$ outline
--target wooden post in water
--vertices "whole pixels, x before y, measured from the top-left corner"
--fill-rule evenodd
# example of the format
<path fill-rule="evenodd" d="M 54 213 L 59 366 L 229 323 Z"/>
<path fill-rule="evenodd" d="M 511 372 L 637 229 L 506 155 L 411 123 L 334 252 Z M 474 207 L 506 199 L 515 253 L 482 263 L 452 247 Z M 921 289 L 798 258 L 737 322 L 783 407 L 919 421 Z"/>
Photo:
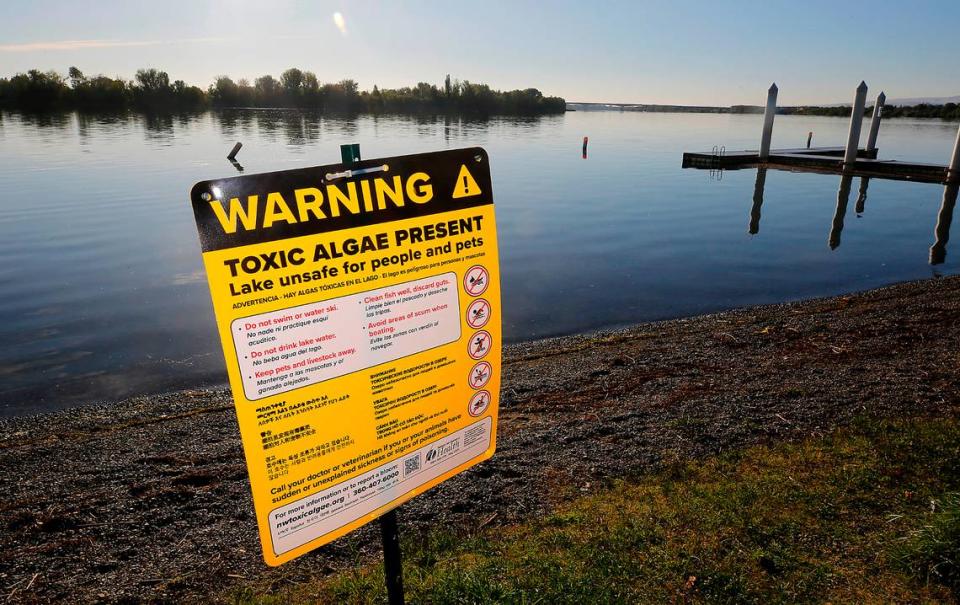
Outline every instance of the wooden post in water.
<path fill-rule="evenodd" d="M 876 149 L 876 145 L 882 114 L 883 107 L 885 102 L 885 93 L 881 92 L 877 97 L 874 106 L 866 146 L 867 151 L 872 151 Z"/>
<path fill-rule="evenodd" d="M 765 161 L 768 159 L 771 145 L 773 124 L 776 111 L 778 90 L 777 86 L 774 82 L 768 90 L 768 95 L 764 114 L 764 118 L 761 142 L 759 152 L 759 161 Z"/>
<path fill-rule="evenodd" d="M 948 181 L 953 182 L 960 180 L 960 128 L 958 128 L 958 132 L 951 160 L 948 169 Z"/>
<path fill-rule="evenodd" d="M 806 148 L 809 149 L 811 148 L 811 145 L 814 132 L 809 130 L 806 144 Z"/>
<path fill-rule="evenodd" d="M 864 112 L 866 96 L 868 88 L 866 84 L 862 81 L 856 90 L 855 99 L 852 109 L 848 137 L 844 159 L 844 165 L 853 165 L 856 161 L 858 150 Z"/>

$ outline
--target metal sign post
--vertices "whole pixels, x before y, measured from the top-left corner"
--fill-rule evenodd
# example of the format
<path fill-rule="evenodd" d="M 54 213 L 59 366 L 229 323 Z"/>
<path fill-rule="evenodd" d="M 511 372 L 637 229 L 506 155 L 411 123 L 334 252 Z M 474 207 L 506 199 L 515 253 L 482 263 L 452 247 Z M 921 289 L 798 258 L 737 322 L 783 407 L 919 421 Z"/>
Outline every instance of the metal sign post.
<path fill-rule="evenodd" d="M 389 605 L 404 605 L 404 596 L 402 582 L 402 561 L 396 508 L 379 517 L 383 551 L 385 580 Z M 359 144 L 345 144 L 340 146 L 342 162 L 346 168 L 361 160 Z"/>

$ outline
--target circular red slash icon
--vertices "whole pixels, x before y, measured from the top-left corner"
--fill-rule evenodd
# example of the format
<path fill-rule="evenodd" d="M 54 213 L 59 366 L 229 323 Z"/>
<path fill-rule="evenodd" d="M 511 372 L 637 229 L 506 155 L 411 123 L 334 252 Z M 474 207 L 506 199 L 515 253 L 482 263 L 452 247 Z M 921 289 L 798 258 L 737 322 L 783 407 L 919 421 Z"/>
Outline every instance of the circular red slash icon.
<path fill-rule="evenodd" d="M 464 288 L 467 293 L 472 296 L 479 296 L 485 292 L 489 284 L 489 273 L 483 266 L 475 265 L 468 269 L 464 276 Z"/>
<path fill-rule="evenodd" d="M 466 316 L 466 320 L 469 326 L 474 329 L 482 328 L 489 320 L 491 312 L 490 303 L 484 299 L 476 299 L 467 307 Z"/>
<path fill-rule="evenodd" d="M 492 368 L 491 364 L 485 361 L 481 361 L 473 366 L 468 377 L 468 381 L 471 387 L 475 389 L 480 389 L 486 386 L 492 375 Z"/>
<path fill-rule="evenodd" d="M 491 398 L 490 393 L 485 390 L 477 392 L 473 395 L 468 404 L 468 413 L 472 416 L 476 417 L 484 413 L 489 406 Z"/>
<path fill-rule="evenodd" d="M 487 331 L 479 331 L 470 338 L 468 345 L 468 353 L 472 359 L 481 359 L 488 353 L 492 345 L 492 337 Z"/>

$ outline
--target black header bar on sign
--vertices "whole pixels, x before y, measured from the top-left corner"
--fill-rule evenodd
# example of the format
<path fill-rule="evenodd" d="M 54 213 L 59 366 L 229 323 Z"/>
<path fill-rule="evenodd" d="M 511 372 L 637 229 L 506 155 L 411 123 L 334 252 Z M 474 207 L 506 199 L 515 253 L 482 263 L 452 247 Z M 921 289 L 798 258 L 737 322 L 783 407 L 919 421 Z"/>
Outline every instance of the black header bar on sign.
<path fill-rule="evenodd" d="M 309 235 L 492 204 L 492 189 L 488 156 L 481 147 L 421 154 L 364 160 L 348 166 L 336 164 L 198 182 L 191 191 L 191 199 L 204 252 Z"/>

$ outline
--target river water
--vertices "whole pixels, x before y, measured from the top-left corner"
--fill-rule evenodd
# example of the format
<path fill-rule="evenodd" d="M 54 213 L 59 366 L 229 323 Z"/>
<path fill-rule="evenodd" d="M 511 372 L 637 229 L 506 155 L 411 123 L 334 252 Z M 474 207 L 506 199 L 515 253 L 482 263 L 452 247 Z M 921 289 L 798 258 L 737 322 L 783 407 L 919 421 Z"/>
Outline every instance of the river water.
<path fill-rule="evenodd" d="M 933 244 L 945 188 L 937 185 L 854 178 L 849 203 L 837 209 L 840 177 L 769 170 L 762 179 L 762 204 L 755 203 L 759 173 L 754 169 L 718 173 L 680 168 L 682 152 L 722 145 L 731 150 L 756 147 L 762 116 L 581 112 L 536 119 L 501 118 L 483 121 L 440 117 L 323 117 L 291 111 L 252 110 L 177 116 L 0 115 L 0 417 L 39 412 L 128 396 L 225 382 L 225 374 L 188 194 L 194 182 L 237 173 L 224 157 L 236 140 L 245 143 L 239 158 L 247 174 L 337 162 L 340 143 L 358 142 L 365 158 L 474 146 L 486 147 L 491 159 L 502 266 L 505 339 L 510 343 L 746 306 L 852 292 L 895 282 L 958 273 L 960 248 Z M 888 120 L 880 130 L 880 157 L 946 163 L 956 135 L 956 123 Z M 773 147 L 800 147 L 814 130 L 814 145 L 841 146 L 846 139 L 847 119 L 777 116 Z M 581 157 L 582 136 L 590 136 L 588 158 Z"/>

